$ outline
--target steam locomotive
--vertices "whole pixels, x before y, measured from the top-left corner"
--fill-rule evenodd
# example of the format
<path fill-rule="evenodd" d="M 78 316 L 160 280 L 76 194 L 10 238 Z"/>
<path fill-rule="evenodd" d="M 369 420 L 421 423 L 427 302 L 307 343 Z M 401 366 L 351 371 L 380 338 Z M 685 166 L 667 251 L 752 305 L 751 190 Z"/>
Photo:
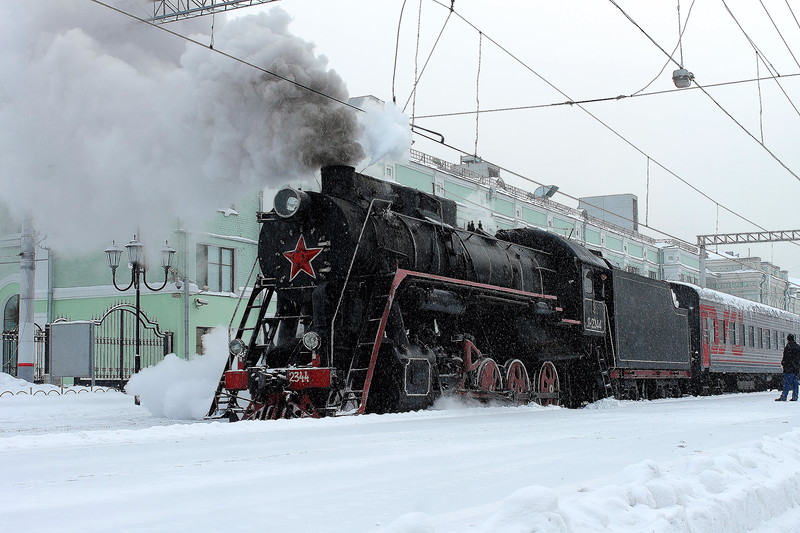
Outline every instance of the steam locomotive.
<path fill-rule="evenodd" d="M 440 396 L 458 396 L 505 403 L 579 406 L 605 397 L 650 398 L 740 390 L 756 390 L 772 386 L 781 372 L 781 352 L 787 332 L 800 332 L 799 316 L 694 286 L 655 280 L 623 271 L 575 241 L 535 228 L 502 229 L 493 236 L 479 228 L 459 229 L 456 222 L 456 204 L 451 200 L 360 174 L 350 166 L 323 167 L 320 193 L 286 188 L 276 194 L 273 211 L 258 214 L 261 229 L 258 251 L 260 273 L 248 300 L 208 414 L 209 418 L 267 419 L 408 411 L 427 408 Z"/>

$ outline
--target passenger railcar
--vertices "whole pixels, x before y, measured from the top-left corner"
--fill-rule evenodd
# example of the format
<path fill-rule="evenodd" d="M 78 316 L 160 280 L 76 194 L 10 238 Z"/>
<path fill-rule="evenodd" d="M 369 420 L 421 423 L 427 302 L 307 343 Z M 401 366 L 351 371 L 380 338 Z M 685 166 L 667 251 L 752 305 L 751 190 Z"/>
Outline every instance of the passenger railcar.
<path fill-rule="evenodd" d="M 262 225 L 258 255 L 260 273 L 249 298 L 208 416 L 237 420 L 393 412 L 425 408 L 445 394 L 511 403 L 530 402 L 576 406 L 610 395 L 638 398 L 760 387 L 771 382 L 776 371 L 774 332 L 798 331 L 796 317 L 787 313 L 768 313 L 736 301 L 726 306 L 715 292 L 655 280 L 620 271 L 577 242 L 537 228 L 505 229 L 494 234 L 457 228 L 455 202 L 357 173 L 350 167 L 324 167 L 320 192 L 283 189 L 276 194 L 273 211 L 258 214 Z M 760 328 L 761 348 L 727 344 L 736 316 L 740 325 Z"/>
<path fill-rule="evenodd" d="M 696 355 L 696 366 L 694 370 L 699 388 L 696 392 L 703 393 L 727 390 L 759 390 L 778 385 L 782 373 L 781 358 L 787 335 L 792 332 L 797 336 L 800 329 L 800 317 L 792 313 L 759 303 L 711 290 L 678 283 L 671 283 L 680 306 L 688 310 L 691 329 L 692 350 Z"/>

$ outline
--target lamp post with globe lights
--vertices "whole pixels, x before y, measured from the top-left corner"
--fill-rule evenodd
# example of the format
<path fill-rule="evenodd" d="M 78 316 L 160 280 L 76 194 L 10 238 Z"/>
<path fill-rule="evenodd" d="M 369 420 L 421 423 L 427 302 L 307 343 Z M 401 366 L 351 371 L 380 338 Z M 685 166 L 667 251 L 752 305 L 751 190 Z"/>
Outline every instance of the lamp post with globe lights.
<path fill-rule="evenodd" d="M 125 245 L 128 254 L 131 271 L 131 279 L 128 285 L 122 288 L 117 285 L 116 278 L 116 273 L 123 250 L 112 241 L 112 245 L 105 250 L 112 273 L 112 281 L 115 288 L 123 293 L 133 287 L 135 291 L 135 305 L 136 317 L 135 340 L 134 373 L 138 373 L 141 368 L 140 343 L 140 317 L 141 313 L 140 296 L 141 282 L 150 290 L 154 292 L 162 290 L 168 282 L 168 275 L 176 249 L 169 246 L 168 241 L 161 250 L 161 265 L 164 270 L 164 281 L 160 287 L 153 287 L 148 284 L 146 277 L 146 270 L 144 254 L 144 247 L 134 235 L 134 239 Z M 120 354 L 120 386 L 123 380 L 123 367 L 122 354 Z"/>

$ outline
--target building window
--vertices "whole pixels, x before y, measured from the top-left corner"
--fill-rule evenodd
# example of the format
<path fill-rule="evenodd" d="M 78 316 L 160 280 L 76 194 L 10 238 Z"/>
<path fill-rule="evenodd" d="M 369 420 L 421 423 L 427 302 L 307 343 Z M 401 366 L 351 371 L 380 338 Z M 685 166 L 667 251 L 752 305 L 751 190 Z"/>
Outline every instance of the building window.
<path fill-rule="evenodd" d="M 219 247 L 207 245 L 198 245 L 197 250 L 197 281 L 199 286 L 215 292 L 234 292 L 234 250 L 230 248 Z"/>
<path fill-rule="evenodd" d="M 656 272 L 651 270 L 652 271 L 648 271 L 648 274 L 649 278 L 654 279 L 656 279 L 657 275 L 657 273 Z"/>
<path fill-rule="evenodd" d="M 3 332 L 10 332 L 15 330 L 18 326 L 19 314 L 19 295 L 13 295 L 6 303 L 4 308 L 3 323 Z"/>

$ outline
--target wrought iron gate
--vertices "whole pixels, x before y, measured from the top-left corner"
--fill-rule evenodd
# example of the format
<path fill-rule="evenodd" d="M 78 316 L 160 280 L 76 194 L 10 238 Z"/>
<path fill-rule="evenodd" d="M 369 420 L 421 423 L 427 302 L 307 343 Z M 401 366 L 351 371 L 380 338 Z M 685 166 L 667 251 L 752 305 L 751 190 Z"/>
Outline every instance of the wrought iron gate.
<path fill-rule="evenodd" d="M 2 332 L 2 367 L 0 371 L 16 377 L 17 375 L 19 329 L 17 325 L 13 330 Z M 35 324 L 36 328 L 34 334 L 34 381 L 41 381 L 46 371 L 45 351 L 46 339 L 45 333 L 38 324 Z"/>
<path fill-rule="evenodd" d="M 134 305 L 127 303 L 120 303 L 110 308 L 98 319 L 95 334 L 95 381 L 112 382 L 128 381 L 134 371 L 136 320 L 136 310 Z M 147 317 L 144 312 L 140 310 L 140 346 L 141 368 L 152 366 L 163 360 L 166 354 L 173 352 L 173 332 L 161 332 L 158 323 Z"/>

